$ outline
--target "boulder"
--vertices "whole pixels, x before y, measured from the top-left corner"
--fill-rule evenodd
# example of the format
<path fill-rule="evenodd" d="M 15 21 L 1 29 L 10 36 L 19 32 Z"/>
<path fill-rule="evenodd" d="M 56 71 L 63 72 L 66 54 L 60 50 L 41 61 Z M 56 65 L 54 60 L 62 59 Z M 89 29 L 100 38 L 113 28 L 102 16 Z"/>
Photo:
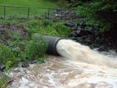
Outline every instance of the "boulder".
<path fill-rule="evenodd" d="M 6 65 L 1 65 L 0 70 L 3 72 L 6 67 Z"/>
<path fill-rule="evenodd" d="M 30 62 L 32 63 L 30 64 L 33 64 L 38 63 L 36 62 L 38 61 L 34 60 Z"/>
<path fill-rule="evenodd" d="M 74 32 L 72 32 L 69 34 L 73 37 L 77 36 L 78 35 Z"/>
<path fill-rule="evenodd" d="M 69 16 L 71 17 L 69 18 L 76 18 L 76 13 L 74 12 L 70 12 Z"/>
<path fill-rule="evenodd" d="M 4 29 L 0 29 L 0 34 L 4 34 L 5 32 L 5 30 Z"/>
<path fill-rule="evenodd" d="M 79 37 L 87 35 L 92 35 L 92 32 L 88 31 L 89 30 L 77 29 L 76 34 L 77 32 L 77 37 Z"/>
<path fill-rule="evenodd" d="M 76 37 L 72 37 L 69 39 L 75 40 Z"/>
<path fill-rule="evenodd" d="M 29 67 L 29 63 L 27 62 L 22 62 L 22 67 L 24 68 Z"/>
<path fill-rule="evenodd" d="M 76 29 L 77 28 L 73 27 L 72 26 L 71 31 L 75 31 Z"/>
<path fill-rule="evenodd" d="M 81 21 L 79 24 L 81 27 L 84 23 L 84 21 Z"/>
<path fill-rule="evenodd" d="M 69 27 L 72 27 L 76 25 L 73 23 L 65 23 L 63 24 Z"/>

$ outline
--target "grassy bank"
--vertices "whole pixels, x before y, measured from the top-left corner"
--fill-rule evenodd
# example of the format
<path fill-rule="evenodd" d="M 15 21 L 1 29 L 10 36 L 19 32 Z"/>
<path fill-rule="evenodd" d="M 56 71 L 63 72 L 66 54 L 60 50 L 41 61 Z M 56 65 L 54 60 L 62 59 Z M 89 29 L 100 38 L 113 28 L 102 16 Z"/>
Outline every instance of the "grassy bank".
<path fill-rule="evenodd" d="M 16 19 L 16 20 L 12 22 L 12 20 L 5 20 L 5 23 L 0 23 L 1 29 L 2 29 L 0 33 L 1 33 L 0 38 L 0 59 L 0 63 L 6 64 L 7 60 L 8 61 L 14 62 L 11 64 L 15 65 L 13 64 L 15 63 L 17 58 L 20 58 L 20 60 L 26 60 L 28 57 L 28 60 L 33 60 L 30 58 L 36 59 L 32 57 L 35 55 L 37 55 L 41 53 L 45 54 L 46 48 L 47 48 L 47 44 L 45 45 L 44 41 L 39 42 L 38 45 L 36 42 L 35 44 L 34 35 L 35 33 L 43 36 L 44 35 L 52 36 L 63 37 L 67 37 L 67 35 L 70 31 L 70 28 L 66 27 L 66 26 L 61 24 L 58 22 L 54 22 L 47 20 L 39 20 L 35 19 L 31 20 L 23 20 L 23 22 Z M 30 54 L 33 50 L 35 52 L 31 57 L 30 55 Z M 42 57 L 45 55 L 40 54 L 38 58 Z M 41 47 L 42 48 L 37 51 L 35 50 Z M 25 56 L 26 57 L 21 57 L 21 56 Z M 34 50 L 32 49 L 34 46 Z M 44 52 L 43 50 L 44 47 Z M 11 58 L 6 58 L 9 57 Z M 36 53 L 38 54 L 35 54 Z"/>
<path fill-rule="evenodd" d="M 37 15 L 41 15 L 48 11 L 48 9 L 41 9 L 44 8 L 57 8 L 57 7 L 56 3 L 53 3 L 47 0 L 32 0 L 34 1 L 28 0 L 18 0 L 20 1 L 12 0 L 8 1 L 10 0 L 2 0 L 1 2 L 0 0 L 0 5 L 5 6 L 12 6 L 27 7 L 42 7 L 40 8 L 31 8 L 29 9 L 30 13 L 29 14 L 30 16 Z M 5 12 L 6 16 L 9 16 L 11 14 L 17 14 L 21 16 L 22 14 L 23 18 L 25 16 L 27 16 L 28 12 L 28 8 L 23 8 L 9 7 L 5 7 Z M 4 7 L 0 7 L 0 12 L 1 10 L 0 16 L 4 16 Z"/>

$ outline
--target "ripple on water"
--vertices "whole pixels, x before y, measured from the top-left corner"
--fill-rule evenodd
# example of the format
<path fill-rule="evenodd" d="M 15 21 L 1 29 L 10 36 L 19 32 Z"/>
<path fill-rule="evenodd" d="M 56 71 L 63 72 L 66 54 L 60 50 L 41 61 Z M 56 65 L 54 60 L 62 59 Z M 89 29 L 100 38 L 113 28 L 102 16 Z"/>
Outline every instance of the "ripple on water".
<path fill-rule="evenodd" d="M 8 88 L 117 88 L 117 69 L 105 68 L 107 67 L 102 66 L 98 66 L 90 64 L 74 62 L 75 61 L 66 60 L 61 57 L 49 56 L 48 55 L 49 60 L 44 64 L 40 64 L 30 65 L 30 67 L 28 68 L 21 68 L 19 67 L 14 69 L 18 69 L 21 71 L 17 73 L 15 73 L 11 72 L 10 76 L 15 78 L 14 82 L 10 85 L 8 85 Z"/>

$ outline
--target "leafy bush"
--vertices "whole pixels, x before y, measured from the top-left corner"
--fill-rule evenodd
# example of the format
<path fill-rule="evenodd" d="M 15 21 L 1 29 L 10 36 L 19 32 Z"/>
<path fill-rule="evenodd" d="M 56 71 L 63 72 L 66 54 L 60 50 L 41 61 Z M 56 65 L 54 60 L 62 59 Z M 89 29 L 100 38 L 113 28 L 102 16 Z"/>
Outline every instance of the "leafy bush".
<path fill-rule="evenodd" d="M 28 58 L 30 60 L 34 59 L 38 59 L 45 56 L 45 52 L 46 52 L 48 46 L 47 41 L 42 40 L 42 38 L 40 41 L 36 41 L 33 37 L 33 40 L 29 41 L 31 42 L 27 44 L 25 51 L 26 58 Z"/>
<path fill-rule="evenodd" d="M 116 18 L 117 14 L 117 4 L 116 0 L 110 0 L 112 1 L 106 0 L 66 0 L 70 2 L 71 5 L 72 3 L 72 6 L 78 6 L 78 7 L 75 8 L 77 13 L 78 14 L 83 15 L 87 15 L 87 17 L 85 21 L 87 22 L 85 23 L 91 25 L 95 26 L 94 25 L 99 27 L 102 29 L 100 30 L 96 30 L 99 34 L 99 32 L 103 32 L 110 31 L 110 36 L 117 37 L 117 29 L 116 31 L 117 27 L 117 16 Z M 79 2 L 81 2 L 81 5 L 79 6 Z"/>
<path fill-rule="evenodd" d="M 42 20 L 43 26 L 48 26 L 48 25 L 52 26 L 52 22 L 49 20 L 44 20 L 43 22 Z"/>
<path fill-rule="evenodd" d="M 71 29 L 62 24 L 56 24 L 54 27 L 57 32 L 58 32 L 61 37 L 66 37 L 69 32 L 70 34 Z"/>
<path fill-rule="evenodd" d="M 70 28 L 66 27 L 66 26 L 59 23 L 51 23 L 53 22 L 49 20 L 37 21 L 31 20 L 33 21 L 28 22 L 27 26 L 29 27 L 28 31 L 27 29 L 29 37 L 31 37 L 33 33 L 37 33 L 41 35 L 55 36 L 64 37 L 70 32 Z"/>
<path fill-rule="evenodd" d="M 9 62 L 13 63 L 8 66 L 14 65 L 12 64 L 15 63 L 17 64 L 15 55 L 14 54 L 11 50 L 11 48 L 10 50 L 7 46 L 3 45 L 0 45 L 0 66 L 2 64 L 6 64 L 7 66 L 8 62 Z"/>
<path fill-rule="evenodd" d="M 76 7 L 83 4 L 85 1 L 85 3 L 89 1 L 93 1 L 91 0 L 65 0 L 69 2 L 68 6 Z"/>
<path fill-rule="evenodd" d="M 40 25 L 42 25 L 42 23 L 40 21 L 36 20 L 32 20 L 28 22 L 27 25 L 29 28 L 35 28 Z"/>

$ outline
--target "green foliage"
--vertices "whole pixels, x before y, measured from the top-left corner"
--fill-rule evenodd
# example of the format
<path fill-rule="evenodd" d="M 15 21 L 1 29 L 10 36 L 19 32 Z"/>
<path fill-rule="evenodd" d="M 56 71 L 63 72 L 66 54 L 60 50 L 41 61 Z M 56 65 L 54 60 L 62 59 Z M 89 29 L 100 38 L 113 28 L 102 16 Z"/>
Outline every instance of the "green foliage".
<path fill-rule="evenodd" d="M 57 32 L 53 26 L 49 26 L 49 25 L 46 27 L 39 27 L 39 32 L 36 32 L 41 35 L 56 36 L 59 36 L 58 32 Z"/>
<path fill-rule="evenodd" d="M 46 20 L 42 21 L 43 23 L 42 22 L 43 26 L 48 26 L 48 25 L 52 26 L 52 22 L 49 20 Z"/>
<path fill-rule="evenodd" d="M 20 41 L 18 40 L 22 39 L 22 37 L 19 33 L 15 32 L 11 33 L 13 34 L 11 37 L 12 40 L 15 41 Z"/>
<path fill-rule="evenodd" d="M 41 35 L 56 36 L 62 37 L 66 37 L 66 35 L 70 32 L 70 28 L 66 27 L 66 26 L 59 23 L 52 23 L 52 21 L 48 20 L 38 21 L 40 20 L 31 20 L 31 21 L 27 23 L 27 26 L 30 28 L 27 30 L 30 37 L 31 37 L 33 33 L 37 33 Z"/>
<path fill-rule="evenodd" d="M 68 6 L 76 7 L 83 4 L 85 1 L 85 3 L 89 1 L 93 1 L 91 0 L 65 0 L 69 2 Z"/>
<path fill-rule="evenodd" d="M 81 1 L 82 5 L 79 6 L 75 8 L 77 13 L 78 14 L 83 15 L 87 15 L 87 18 L 85 20 L 86 24 L 94 26 L 97 26 L 101 28 L 101 30 L 97 30 L 97 29 L 94 31 L 99 32 L 103 32 L 110 31 L 110 33 L 112 36 L 116 36 L 117 30 L 116 31 L 117 27 L 117 24 L 116 26 L 117 22 L 117 16 L 116 18 L 117 14 L 117 4 L 116 0 L 110 0 L 112 1 L 106 0 L 79 0 L 77 1 Z M 78 0 L 69 0 L 75 2 Z"/>
<path fill-rule="evenodd" d="M 7 76 L 5 75 L 4 75 L 0 77 L 0 88 L 6 88 L 7 86 L 8 85 L 4 82 L 7 80 Z"/>
<path fill-rule="evenodd" d="M 37 41 L 34 39 L 30 41 L 27 45 L 25 50 L 26 56 L 29 60 L 31 60 L 35 58 L 36 59 L 40 59 L 38 58 L 44 57 L 44 55 L 46 51 L 48 46 L 47 41 L 45 41 L 42 39 L 39 41 Z"/>
<path fill-rule="evenodd" d="M 39 22 L 41 21 L 36 20 L 32 20 L 27 23 L 27 27 L 31 28 L 35 28 L 41 24 L 43 24 Z"/>
<path fill-rule="evenodd" d="M 14 54 L 11 50 L 11 48 L 10 50 L 7 46 L 1 45 L 0 46 L 0 63 L 4 64 L 7 64 L 5 65 L 10 66 L 14 64 L 8 64 L 9 62 L 14 63 L 16 63 L 16 58 Z M 1 65 L 2 64 L 0 64 L 0 65 Z"/>
<path fill-rule="evenodd" d="M 33 29 L 29 29 L 27 30 L 28 34 L 28 36 L 31 40 L 32 34 L 33 36 L 34 30 Z"/>
<path fill-rule="evenodd" d="M 61 36 L 62 37 L 67 37 L 67 34 L 70 33 L 71 29 L 62 24 L 57 24 L 54 26 L 56 30 Z"/>

